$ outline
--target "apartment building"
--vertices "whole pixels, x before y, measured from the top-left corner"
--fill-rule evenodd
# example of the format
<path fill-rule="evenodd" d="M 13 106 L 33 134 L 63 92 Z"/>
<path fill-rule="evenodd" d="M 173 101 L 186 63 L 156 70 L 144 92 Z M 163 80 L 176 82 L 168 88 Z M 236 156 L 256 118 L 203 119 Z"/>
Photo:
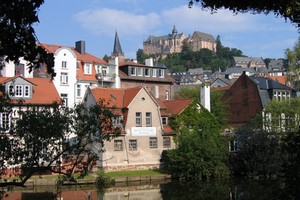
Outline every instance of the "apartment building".
<path fill-rule="evenodd" d="M 111 140 L 104 143 L 105 151 L 99 154 L 99 160 L 97 164 L 98 167 L 102 167 L 108 171 L 112 170 L 131 169 L 149 169 L 160 168 L 163 163 L 161 163 L 161 154 L 163 150 L 171 149 L 175 147 L 175 144 L 173 138 L 174 133 L 168 124 L 168 118 L 182 112 L 193 100 L 181 100 L 177 101 L 172 105 L 169 100 L 167 104 L 157 99 L 148 91 L 146 87 L 136 86 L 136 87 L 124 89 L 106 88 L 93 88 L 88 90 L 85 103 L 88 105 L 95 105 L 99 99 L 103 99 L 107 101 L 117 116 L 114 121 L 114 125 L 121 127 L 123 131 L 121 135 Z M 94 148 L 102 148 L 97 146 Z"/>

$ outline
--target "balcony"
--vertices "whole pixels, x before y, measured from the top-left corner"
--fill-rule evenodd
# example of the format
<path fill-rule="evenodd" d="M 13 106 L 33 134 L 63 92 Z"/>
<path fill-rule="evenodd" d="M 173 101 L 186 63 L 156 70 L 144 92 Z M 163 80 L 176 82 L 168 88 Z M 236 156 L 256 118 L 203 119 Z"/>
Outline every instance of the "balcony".
<path fill-rule="evenodd" d="M 96 77 L 98 81 L 109 82 L 115 82 L 115 79 L 116 75 L 114 74 L 106 74 L 98 73 L 97 72 Z"/>

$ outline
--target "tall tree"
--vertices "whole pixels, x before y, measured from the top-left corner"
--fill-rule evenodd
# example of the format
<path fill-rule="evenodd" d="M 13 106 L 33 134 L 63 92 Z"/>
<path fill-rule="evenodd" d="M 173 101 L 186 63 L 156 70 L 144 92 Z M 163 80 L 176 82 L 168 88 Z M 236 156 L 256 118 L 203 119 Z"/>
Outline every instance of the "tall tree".
<path fill-rule="evenodd" d="M 296 89 L 299 90 L 300 88 L 300 37 L 299 37 L 292 50 L 290 49 L 286 49 L 285 54 L 288 61 L 288 69 L 289 73 L 288 76 L 288 80 L 291 86 Z"/>
<path fill-rule="evenodd" d="M 49 171 L 53 173 L 62 174 L 71 180 L 73 174 L 77 173 L 84 177 L 91 170 L 104 147 L 103 142 L 120 133 L 120 129 L 113 127 L 113 122 L 114 114 L 108 109 L 106 109 L 104 102 L 100 101 L 97 105 L 90 107 L 80 104 L 71 109 L 65 108 L 60 108 L 54 104 L 52 108 L 36 109 L 18 112 L 20 117 L 15 121 L 11 121 L 11 127 L 8 134 L 2 132 L 0 146 L 0 177 L 3 178 L 10 175 L 20 178 L 11 182 L 1 182 L 0 186 L 14 185 L 17 186 L 23 186 L 30 177 L 34 174 Z M 70 139 L 72 133 L 76 137 L 71 140 Z"/>
<path fill-rule="evenodd" d="M 174 177 L 184 180 L 197 180 L 208 179 L 216 177 L 223 177 L 228 175 L 227 160 L 228 152 L 227 143 L 219 133 L 219 128 L 218 123 L 213 115 L 203 108 L 200 112 L 197 112 L 197 105 L 195 102 L 171 123 L 177 134 L 177 145 L 176 149 L 168 151 L 165 158 L 166 158 L 167 168 Z"/>
<path fill-rule="evenodd" d="M 276 16 L 280 16 L 286 19 L 288 19 L 293 23 L 300 27 L 300 5 L 298 1 L 294 0 L 288 0 L 290 1 L 282 0 L 275 0 L 263 1 L 257 0 L 249 1 L 251 0 L 245 1 L 240 1 L 222 0 L 224 1 L 216 0 L 189 0 L 189 7 L 192 7 L 194 3 L 199 3 L 202 8 L 207 9 L 213 12 L 223 8 L 231 10 L 235 13 L 239 13 L 250 12 L 254 14 L 258 13 L 262 13 L 267 14 L 273 12 Z"/>
<path fill-rule="evenodd" d="M 29 62 L 30 71 L 39 66 L 39 63 L 46 63 L 48 72 L 53 76 L 55 76 L 54 68 L 54 58 L 52 53 L 46 52 L 44 48 L 36 45 L 37 39 L 33 26 L 33 24 L 39 22 L 38 15 L 38 10 L 40 6 L 44 3 L 44 0 L 33 0 L 29 1 L 27 0 L 20 1 L 1 0 L 0 17 L 0 68 L 4 68 L 5 61 L 12 61 L 18 63 L 20 58 L 24 58 L 25 60 Z"/>

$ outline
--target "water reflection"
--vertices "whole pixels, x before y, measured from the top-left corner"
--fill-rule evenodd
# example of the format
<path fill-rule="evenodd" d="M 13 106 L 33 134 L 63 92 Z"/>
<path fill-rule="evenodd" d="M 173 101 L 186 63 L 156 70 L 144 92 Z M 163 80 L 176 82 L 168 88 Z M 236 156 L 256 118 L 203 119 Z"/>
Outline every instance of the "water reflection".
<path fill-rule="evenodd" d="M 99 191 L 93 186 L 73 186 L 56 188 L 54 187 L 40 187 L 23 189 L 15 188 L 11 191 L 7 192 L 6 200 L 24 200 L 31 199 L 45 200 L 49 199 L 70 200 L 82 199 L 99 200 L 194 200 L 192 199 L 201 200 L 211 199 L 218 200 L 259 200 L 272 199 L 276 200 L 287 199 L 298 199 L 297 195 L 299 188 L 294 185 L 291 188 L 289 184 L 282 181 L 268 180 L 270 181 L 254 180 L 247 180 L 243 179 L 239 180 L 235 180 L 225 181 L 214 181 L 198 183 L 189 183 L 167 182 L 147 183 L 135 182 L 128 185 L 121 185 L 109 188 L 104 191 Z"/>

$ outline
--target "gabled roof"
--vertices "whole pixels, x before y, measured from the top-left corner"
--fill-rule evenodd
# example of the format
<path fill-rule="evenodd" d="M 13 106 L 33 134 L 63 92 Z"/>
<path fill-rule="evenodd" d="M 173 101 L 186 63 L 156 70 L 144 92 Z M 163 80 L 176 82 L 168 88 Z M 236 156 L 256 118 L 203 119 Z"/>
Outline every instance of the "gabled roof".
<path fill-rule="evenodd" d="M 184 111 L 192 102 L 194 100 L 190 99 L 180 99 L 182 100 L 177 100 L 165 101 L 163 102 L 165 105 L 167 109 L 167 113 L 168 112 L 174 115 L 178 115 Z"/>
<path fill-rule="evenodd" d="M 49 105 L 55 102 L 57 103 L 61 103 L 61 99 L 53 83 L 50 79 L 44 78 L 26 78 L 20 77 L 27 81 L 33 85 L 32 94 L 32 99 L 22 101 L 22 104 L 27 105 Z M 0 84 L 4 84 L 13 79 L 18 78 L 16 77 L 9 77 L 11 78 L 4 77 L 0 77 Z"/>
<path fill-rule="evenodd" d="M 87 53 L 82 54 L 78 52 L 75 48 L 75 47 L 64 46 L 52 44 L 49 44 L 41 43 L 37 45 L 39 45 L 45 48 L 48 52 L 53 53 L 55 53 L 59 48 L 63 48 L 63 47 L 71 49 L 75 54 L 77 58 L 77 60 L 84 62 L 91 63 L 103 64 L 107 64 L 107 61 L 106 61 L 95 56 L 91 54 Z"/>

